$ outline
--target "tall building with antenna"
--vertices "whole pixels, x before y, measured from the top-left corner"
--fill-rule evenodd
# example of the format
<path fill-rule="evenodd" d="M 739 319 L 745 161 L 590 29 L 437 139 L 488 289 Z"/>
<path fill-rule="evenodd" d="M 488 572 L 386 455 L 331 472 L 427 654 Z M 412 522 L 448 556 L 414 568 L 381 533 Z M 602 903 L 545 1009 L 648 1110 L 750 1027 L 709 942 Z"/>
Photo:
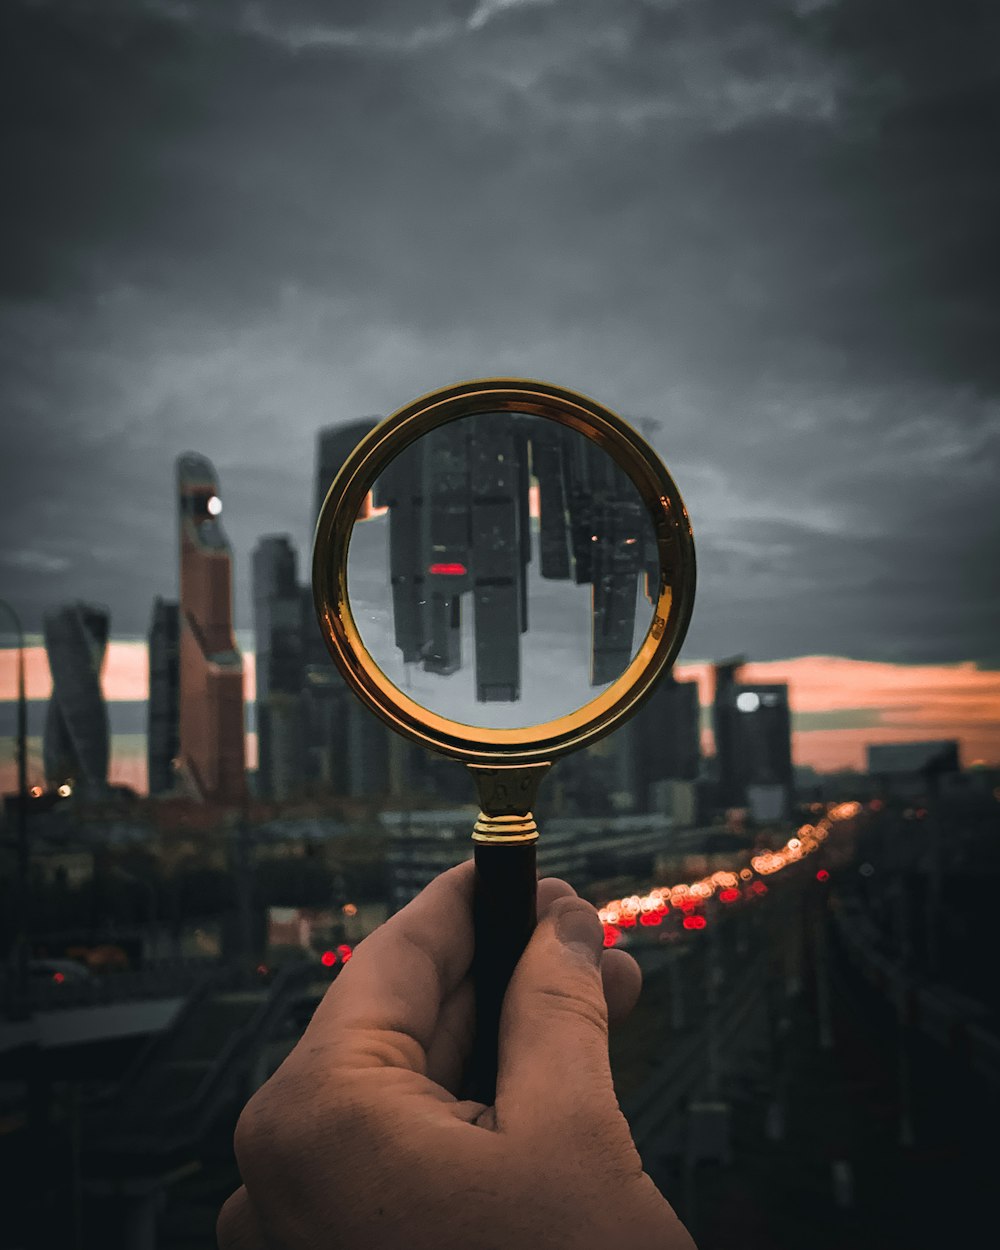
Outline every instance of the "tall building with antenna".
<path fill-rule="evenodd" d="M 239 803 L 245 797 L 245 749 L 242 657 L 236 645 L 232 620 L 232 553 L 220 521 L 222 506 L 217 475 L 211 463 L 199 454 L 188 452 L 177 458 L 177 482 L 180 570 L 179 622 L 180 715 L 179 720 L 179 770 L 183 786 L 199 798 L 222 803 Z"/>

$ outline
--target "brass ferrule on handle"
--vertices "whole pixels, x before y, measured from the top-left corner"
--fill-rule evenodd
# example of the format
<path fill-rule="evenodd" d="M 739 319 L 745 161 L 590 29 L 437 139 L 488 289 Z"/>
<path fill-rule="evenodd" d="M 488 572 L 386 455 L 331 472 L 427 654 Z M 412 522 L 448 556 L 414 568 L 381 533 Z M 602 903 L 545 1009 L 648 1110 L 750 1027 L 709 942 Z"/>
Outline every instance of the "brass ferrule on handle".
<path fill-rule="evenodd" d="M 496 817 L 480 812 L 472 834 L 473 841 L 480 844 L 513 845 L 529 843 L 538 840 L 538 830 L 532 814 L 528 812 L 524 816 L 508 815 Z"/>

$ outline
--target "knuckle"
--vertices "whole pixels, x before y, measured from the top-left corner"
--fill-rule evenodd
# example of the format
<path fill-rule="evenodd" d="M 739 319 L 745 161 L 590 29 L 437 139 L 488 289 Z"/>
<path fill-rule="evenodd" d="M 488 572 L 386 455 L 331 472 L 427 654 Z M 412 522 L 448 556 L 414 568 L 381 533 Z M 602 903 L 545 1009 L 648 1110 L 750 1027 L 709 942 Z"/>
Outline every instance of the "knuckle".
<path fill-rule="evenodd" d="M 270 1166 L 301 1149 L 303 1118 L 295 1114 L 297 1102 L 289 1081 L 273 1077 L 254 1094 L 244 1107 L 238 1119 L 234 1135 L 234 1152 L 244 1179 L 255 1174 L 262 1165 Z"/>
<path fill-rule="evenodd" d="M 241 1170 L 254 1158 L 259 1143 L 266 1138 L 264 1099 L 262 1091 L 258 1091 L 245 1105 L 238 1118 L 234 1134 L 234 1151 Z"/>
<path fill-rule="evenodd" d="M 593 918 L 599 924 L 596 908 L 585 899 L 574 894 L 560 897 L 553 902 L 551 911 L 553 916 L 557 918 L 565 914 L 576 913 Z"/>
<path fill-rule="evenodd" d="M 550 914 L 556 933 L 564 940 L 577 940 L 596 943 L 602 938 L 603 931 L 596 909 L 586 900 L 575 897 L 559 898 L 553 905 Z"/>

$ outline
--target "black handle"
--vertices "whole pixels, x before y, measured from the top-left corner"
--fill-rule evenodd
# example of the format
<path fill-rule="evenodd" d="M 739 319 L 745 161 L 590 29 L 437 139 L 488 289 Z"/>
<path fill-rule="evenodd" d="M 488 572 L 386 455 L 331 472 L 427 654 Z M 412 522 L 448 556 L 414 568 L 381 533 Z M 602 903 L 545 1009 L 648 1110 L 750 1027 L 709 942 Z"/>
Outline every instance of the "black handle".
<path fill-rule="evenodd" d="M 511 845 L 483 843 L 475 844 L 474 931 L 475 1037 L 468 1072 L 467 1097 L 491 1105 L 495 1102 L 500 1017 L 504 996 L 515 967 L 529 940 L 536 923 L 536 844 L 534 840 Z"/>

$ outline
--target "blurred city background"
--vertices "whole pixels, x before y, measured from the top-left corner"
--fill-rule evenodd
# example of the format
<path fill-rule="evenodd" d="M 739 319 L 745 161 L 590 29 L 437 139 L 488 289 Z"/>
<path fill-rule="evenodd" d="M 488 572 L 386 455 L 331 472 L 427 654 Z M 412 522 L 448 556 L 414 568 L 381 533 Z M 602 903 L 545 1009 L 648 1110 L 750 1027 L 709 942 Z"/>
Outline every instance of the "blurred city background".
<path fill-rule="evenodd" d="M 993 1221 L 1000 1054 L 994 924 L 1000 805 L 997 255 L 1000 10 L 983 0 L 759 0 L 346 0 L 333 11 L 321 0 L 8 0 L 0 14 L 6 192 L 0 199 L 0 794 L 0 1177 L 0 1247 L 210 1248 L 218 1206 L 237 1183 L 230 1141 L 239 1108 L 296 1043 L 317 1002 L 365 935 L 469 850 L 474 791 L 463 769 L 394 738 L 348 694 L 324 651 L 307 587 L 311 529 L 333 475 L 377 416 L 462 376 L 535 376 L 594 395 L 638 427 L 667 462 L 690 510 L 700 565 L 696 610 L 680 661 L 632 723 L 551 771 L 539 794 L 540 871 L 564 877 L 600 909 L 607 942 L 633 951 L 646 975 L 640 1006 L 611 1040 L 615 1082 L 647 1168 L 706 1250 L 882 1250 L 980 1242 Z"/>
<path fill-rule="evenodd" d="M 110 781 L 111 731 L 102 678 L 110 631 L 108 609 L 81 601 L 56 606 L 43 618 L 50 696 L 15 701 L 17 786 L 3 797 L 4 1076 L 0 1147 L 10 1188 L 5 1245 L 211 1246 L 214 1212 L 237 1182 L 230 1141 L 239 1107 L 293 1047 L 318 1000 L 363 937 L 444 869 L 469 856 L 475 809 L 465 768 L 400 739 L 357 702 L 328 658 L 290 538 L 264 534 L 253 551 L 255 697 L 245 700 L 245 664 L 231 624 L 233 558 L 223 524 L 223 487 L 206 457 L 184 452 L 175 463 L 179 595 L 150 605 L 145 791 Z M 928 1246 L 987 1209 L 987 1158 L 974 1144 L 996 1106 L 1000 1067 L 988 900 L 996 863 L 1000 767 L 964 767 L 958 739 L 870 744 L 864 770 L 823 772 L 794 765 L 790 685 L 750 679 L 741 656 L 710 665 L 710 696 L 703 708 L 698 679 L 666 675 L 636 717 L 600 743 L 560 761 L 538 801 L 540 874 L 564 877 L 599 907 L 607 944 L 633 950 L 647 978 L 640 1009 L 612 1041 L 616 1084 L 645 1163 L 704 1246 L 751 1246 Z M 316 509 L 344 458 L 373 422 L 325 428 L 317 437 Z M 256 766 L 248 767 L 248 725 L 254 725 Z M 926 1183 L 929 1195 L 915 1206 L 907 1194 Z M 23 694 L 23 651 L 11 669 Z"/>

